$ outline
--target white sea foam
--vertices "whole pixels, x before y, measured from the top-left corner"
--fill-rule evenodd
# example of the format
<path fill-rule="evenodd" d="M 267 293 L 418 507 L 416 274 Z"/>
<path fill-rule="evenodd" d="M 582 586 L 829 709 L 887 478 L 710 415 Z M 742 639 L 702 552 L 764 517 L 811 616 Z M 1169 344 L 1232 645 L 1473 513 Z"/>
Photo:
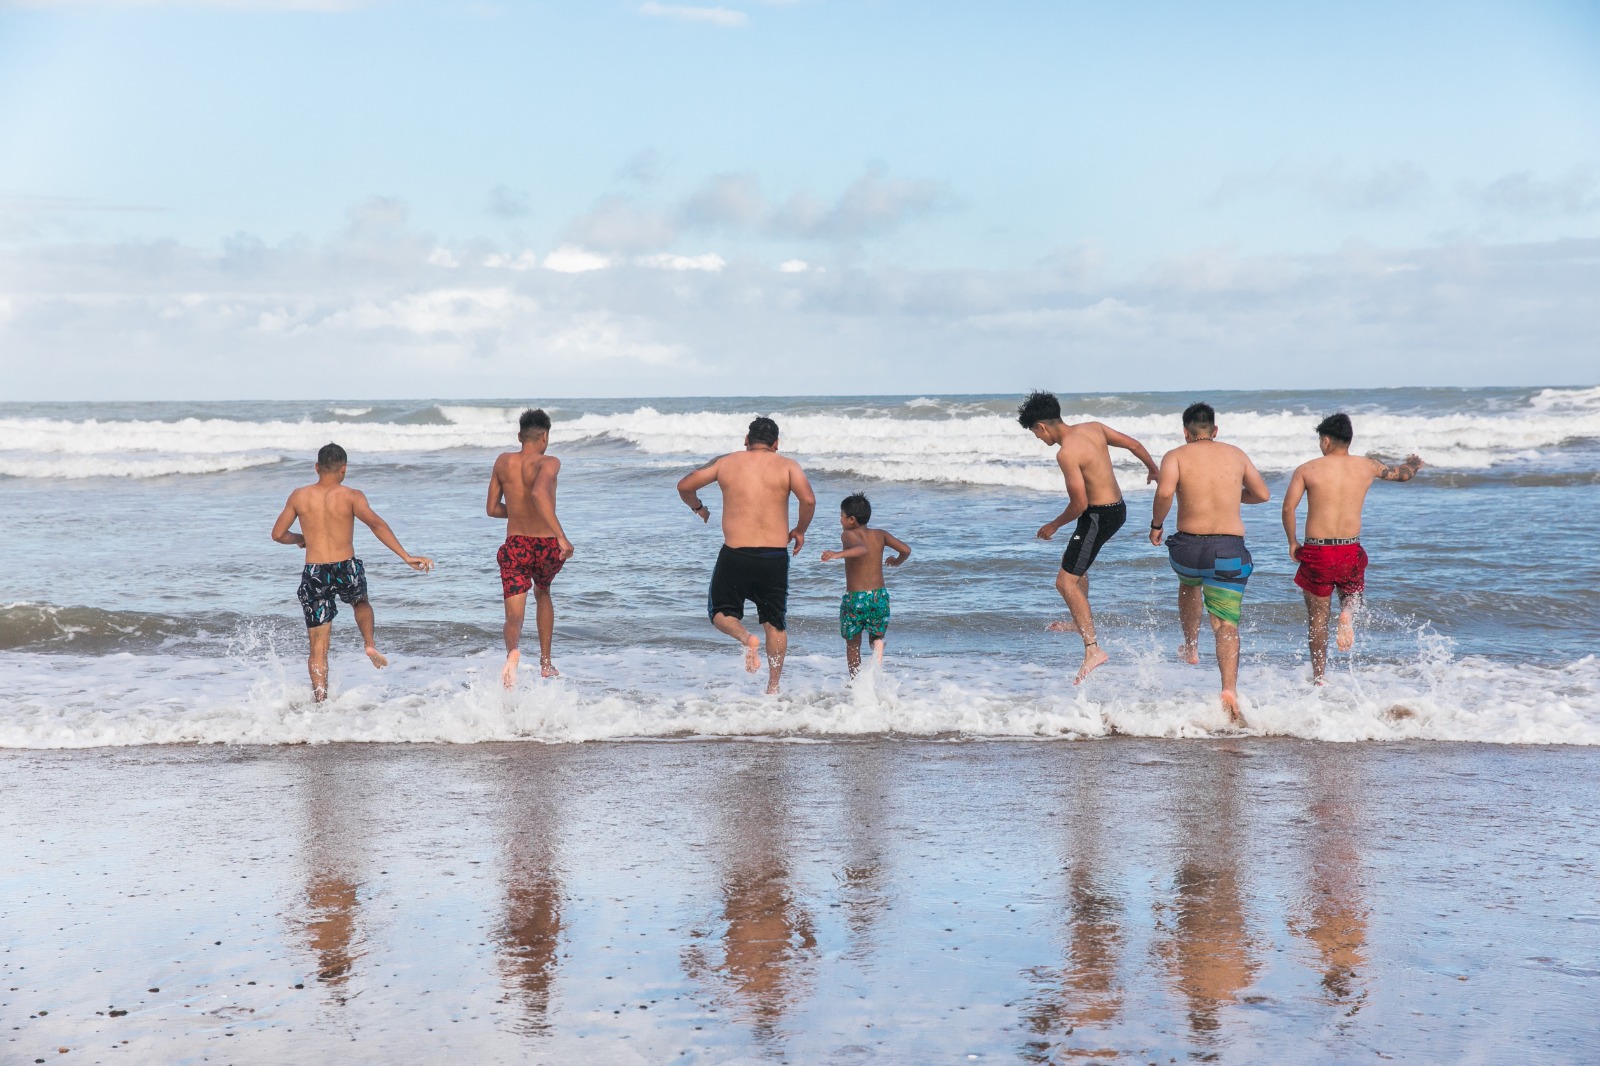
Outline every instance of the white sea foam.
<path fill-rule="evenodd" d="M 694 736 L 832 739 L 871 736 L 1020 739 L 1089 739 L 1113 735 L 1182 738 L 1211 736 L 1227 727 L 1215 697 L 1215 674 L 1126 649 L 1088 685 L 1074 690 L 1056 671 L 983 662 L 958 675 L 930 660 L 893 659 L 885 673 L 844 686 L 836 657 L 811 656 L 792 659 L 786 696 L 767 699 L 730 654 L 703 659 L 656 651 L 563 658 L 564 679 L 549 683 L 528 677 L 514 695 L 498 687 L 498 658 L 398 661 L 391 670 L 375 675 L 357 655 L 335 655 L 333 699 L 320 706 L 309 704 L 299 652 L 284 659 L 259 646 L 236 660 L 117 655 L 95 658 L 8 653 L 0 658 L 9 685 L 0 699 L 0 747 L 63 748 L 181 743 L 474 742 L 522 740 L 552 743 Z M 1313 691 L 1298 668 L 1247 665 L 1242 692 L 1251 733 L 1340 742 L 1414 740 L 1600 745 L 1600 664 L 1593 655 L 1560 668 L 1517 666 L 1451 655 L 1443 642 L 1426 640 L 1411 664 L 1373 664 L 1331 673 L 1328 688 Z"/>
<path fill-rule="evenodd" d="M 302 459 L 331 439 L 358 455 L 423 454 L 449 448 L 510 447 L 520 407 L 438 405 L 434 422 L 249 421 L 211 418 L 170 421 L 120 421 L 0 418 L 0 477 L 150 476 L 225 472 L 287 459 Z M 1061 483 L 1047 448 L 1019 429 L 1014 420 L 971 405 L 918 399 L 899 409 L 867 414 L 779 413 L 784 449 L 819 469 L 882 479 L 1000 485 L 1058 492 Z M 1600 389 L 1543 390 L 1515 409 L 1461 411 L 1438 414 L 1376 412 L 1356 415 L 1357 449 L 1397 457 L 1417 451 L 1436 469 L 1468 471 L 1539 460 L 1575 440 L 1600 439 Z M 648 406 L 622 413 L 587 413 L 557 421 L 551 437 L 557 448 L 596 440 L 628 443 L 646 455 L 700 457 L 726 451 L 740 440 L 756 411 L 664 412 Z M 1220 436 L 1245 448 L 1264 472 L 1283 473 L 1314 454 L 1313 422 L 1303 411 L 1219 411 Z M 1177 411 L 1111 418 L 1116 428 L 1142 439 L 1157 456 L 1180 441 Z M 1144 485 L 1142 467 L 1121 451 L 1114 453 L 1125 489 Z M 1069 421 L 1092 416 L 1068 410 Z"/>

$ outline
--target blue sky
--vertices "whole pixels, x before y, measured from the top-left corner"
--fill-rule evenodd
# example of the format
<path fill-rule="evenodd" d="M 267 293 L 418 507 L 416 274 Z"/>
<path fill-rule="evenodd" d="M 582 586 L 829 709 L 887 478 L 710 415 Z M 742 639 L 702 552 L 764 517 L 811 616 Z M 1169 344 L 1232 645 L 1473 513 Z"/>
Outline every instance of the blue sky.
<path fill-rule="evenodd" d="M 1600 6 L 1550 3 L 1281 5 L 858 2 L 582 3 L 0 2 L 0 360 L 20 399 L 522 394 L 532 379 L 569 393 L 1004 391 L 1041 381 L 1099 389 L 1256 382 L 1289 387 L 1370 384 L 1593 383 L 1600 363 Z"/>

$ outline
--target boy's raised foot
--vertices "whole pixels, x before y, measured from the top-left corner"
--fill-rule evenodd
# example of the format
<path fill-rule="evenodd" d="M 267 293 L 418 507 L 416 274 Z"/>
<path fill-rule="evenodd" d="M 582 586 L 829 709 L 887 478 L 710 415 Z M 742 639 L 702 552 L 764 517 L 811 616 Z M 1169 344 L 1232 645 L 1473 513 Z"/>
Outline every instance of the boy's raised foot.
<path fill-rule="evenodd" d="M 509 690 L 515 688 L 520 661 L 520 650 L 513 650 L 508 653 L 502 672 L 501 678 L 503 687 Z"/>
<path fill-rule="evenodd" d="M 1230 724 L 1239 728 L 1246 728 L 1246 723 L 1239 709 L 1237 694 L 1230 690 L 1223 690 L 1220 694 L 1222 706 L 1229 716 Z"/>
<path fill-rule="evenodd" d="M 1348 652 L 1352 649 L 1354 642 L 1353 618 L 1349 609 L 1344 609 L 1339 613 L 1336 635 L 1336 645 L 1340 651 Z"/>
<path fill-rule="evenodd" d="M 746 649 L 744 663 L 747 673 L 756 674 L 760 668 L 760 638 L 753 634 L 749 634 L 744 641 Z M 775 691 L 775 688 L 768 691 Z"/>
<path fill-rule="evenodd" d="M 1178 655 L 1179 659 L 1189 665 L 1198 665 L 1199 661 L 1199 648 L 1197 642 L 1187 642 L 1180 645 L 1178 649 Z"/>
<path fill-rule="evenodd" d="M 376 669 L 384 669 L 388 664 L 388 659 L 383 655 L 372 645 L 367 645 L 365 649 L 365 653 Z"/>
<path fill-rule="evenodd" d="M 1101 650 L 1097 642 L 1092 642 L 1085 647 L 1085 658 L 1074 681 L 1075 685 L 1082 684 L 1094 670 L 1108 661 L 1109 656 Z"/>

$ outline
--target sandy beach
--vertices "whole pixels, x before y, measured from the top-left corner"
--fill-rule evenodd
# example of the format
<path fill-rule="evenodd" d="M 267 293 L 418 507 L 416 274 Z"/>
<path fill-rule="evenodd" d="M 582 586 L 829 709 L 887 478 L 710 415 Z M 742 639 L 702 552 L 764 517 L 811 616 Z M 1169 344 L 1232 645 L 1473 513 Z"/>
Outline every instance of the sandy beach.
<path fill-rule="evenodd" d="M 4 1062 L 830 1062 L 1309 1061 L 1593 1061 L 1600 1051 L 1593 1004 L 1600 993 L 1600 898 L 1596 897 L 1594 789 L 1584 749 L 1441 744 L 1333 745 L 1290 740 L 942 742 L 885 740 L 825 743 L 694 741 L 591 745 L 200 747 L 0 752 L 0 839 L 4 848 Z"/>

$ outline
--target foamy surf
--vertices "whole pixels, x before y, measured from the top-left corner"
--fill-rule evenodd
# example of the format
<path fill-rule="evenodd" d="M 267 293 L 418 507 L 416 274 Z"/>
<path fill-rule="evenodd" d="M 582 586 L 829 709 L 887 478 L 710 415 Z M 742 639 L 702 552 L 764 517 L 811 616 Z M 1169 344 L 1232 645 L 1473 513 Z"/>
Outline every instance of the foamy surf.
<path fill-rule="evenodd" d="M 246 658 L 191 659 L 123 654 L 99 657 L 11 653 L 0 657 L 7 695 L 0 697 L 0 748 L 72 748 L 158 744 L 475 743 L 509 741 L 560 743 L 713 737 L 835 741 L 871 737 L 1019 740 L 1088 740 L 1113 736 L 1200 738 L 1231 732 L 1216 700 L 1214 667 L 1188 668 L 1157 655 L 1114 648 L 1115 662 L 1075 690 L 1066 671 L 991 663 L 955 674 L 932 660 L 902 658 L 847 685 L 835 656 L 791 657 L 784 696 L 768 698 L 741 672 L 734 653 L 686 657 L 664 651 L 562 656 L 562 679 L 542 682 L 529 671 L 509 694 L 499 684 L 499 657 L 401 660 L 379 675 L 352 654 L 335 653 L 333 696 L 321 706 L 310 703 L 301 659 L 258 647 Z M 1242 689 L 1248 734 L 1343 742 L 1417 740 L 1600 746 L 1600 664 L 1593 655 L 1561 667 L 1518 666 L 1451 654 L 1444 641 L 1424 636 L 1415 662 L 1373 663 L 1332 670 L 1326 688 L 1312 689 L 1301 666 L 1247 664 Z"/>

